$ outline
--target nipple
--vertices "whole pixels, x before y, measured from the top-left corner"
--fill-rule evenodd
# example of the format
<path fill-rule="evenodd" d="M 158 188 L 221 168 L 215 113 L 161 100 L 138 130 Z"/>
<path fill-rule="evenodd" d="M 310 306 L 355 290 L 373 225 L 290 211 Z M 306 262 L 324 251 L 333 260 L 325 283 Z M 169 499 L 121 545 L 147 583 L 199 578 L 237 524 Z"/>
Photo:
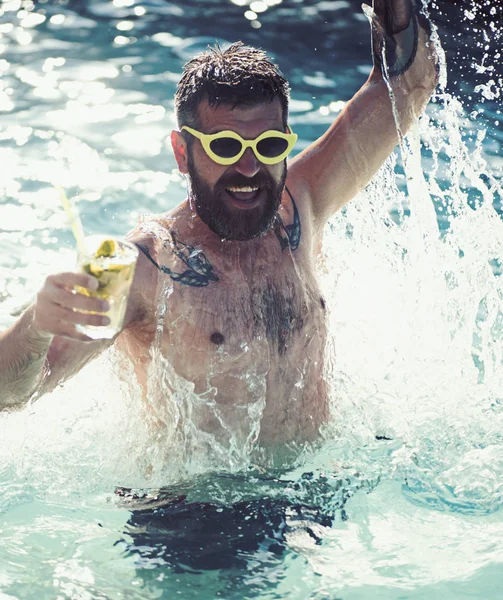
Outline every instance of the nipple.
<path fill-rule="evenodd" d="M 210 341 L 217 346 L 219 346 L 223 344 L 225 340 L 224 336 L 220 333 L 218 332 L 214 332 L 210 337 Z"/>

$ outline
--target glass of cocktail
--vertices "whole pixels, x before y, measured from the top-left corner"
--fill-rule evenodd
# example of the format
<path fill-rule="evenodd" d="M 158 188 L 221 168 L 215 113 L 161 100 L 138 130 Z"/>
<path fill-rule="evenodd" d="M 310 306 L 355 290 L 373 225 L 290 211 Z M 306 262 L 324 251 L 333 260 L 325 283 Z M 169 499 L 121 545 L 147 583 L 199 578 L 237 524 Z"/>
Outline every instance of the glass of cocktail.
<path fill-rule="evenodd" d="M 122 328 L 126 311 L 129 292 L 133 278 L 138 254 L 138 248 L 130 243 L 120 239 L 102 236 L 89 236 L 84 239 L 84 248 L 78 252 L 77 265 L 78 270 L 98 278 L 99 286 L 96 291 L 77 287 L 77 291 L 85 295 L 107 300 L 110 306 L 109 311 L 105 314 L 110 320 L 110 324 L 105 326 L 77 325 L 77 330 L 92 339 L 110 339 L 120 332 Z"/>

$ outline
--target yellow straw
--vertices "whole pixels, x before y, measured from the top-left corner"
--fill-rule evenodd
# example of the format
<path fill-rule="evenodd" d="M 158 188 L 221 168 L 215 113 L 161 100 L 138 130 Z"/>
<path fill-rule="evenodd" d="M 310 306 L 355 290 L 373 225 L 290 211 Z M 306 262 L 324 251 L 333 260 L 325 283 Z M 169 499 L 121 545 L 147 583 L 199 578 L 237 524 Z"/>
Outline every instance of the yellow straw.
<path fill-rule="evenodd" d="M 65 210 L 75 238 L 79 252 L 85 255 L 85 243 L 84 238 L 85 238 L 81 220 L 75 208 L 70 203 L 62 187 L 58 186 L 56 187 L 60 195 L 60 200 Z"/>

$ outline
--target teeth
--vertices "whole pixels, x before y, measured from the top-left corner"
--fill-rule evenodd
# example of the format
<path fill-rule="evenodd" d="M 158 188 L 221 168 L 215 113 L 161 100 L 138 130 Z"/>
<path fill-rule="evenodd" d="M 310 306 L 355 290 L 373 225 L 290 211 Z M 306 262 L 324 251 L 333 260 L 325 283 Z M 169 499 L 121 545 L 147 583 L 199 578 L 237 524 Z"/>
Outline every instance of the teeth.
<path fill-rule="evenodd" d="M 242 186 L 244 187 L 232 187 L 228 188 L 228 191 L 235 193 L 237 192 L 238 193 L 242 192 L 246 193 L 258 191 L 259 187 Z"/>

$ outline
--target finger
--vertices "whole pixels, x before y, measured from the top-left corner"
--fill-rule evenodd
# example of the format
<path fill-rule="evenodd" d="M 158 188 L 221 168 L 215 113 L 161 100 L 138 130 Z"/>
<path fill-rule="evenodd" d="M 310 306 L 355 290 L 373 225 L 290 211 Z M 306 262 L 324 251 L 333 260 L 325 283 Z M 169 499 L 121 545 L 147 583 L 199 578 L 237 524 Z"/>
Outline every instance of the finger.
<path fill-rule="evenodd" d="M 372 7 L 375 13 L 378 17 L 384 17 L 386 10 L 386 1 L 384 0 L 373 0 L 372 5 Z"/>
<path fill-rule="evenodd" d="M 84 334 L 77 331 L 74 326 L 68 325 L 60 327 L 60 332 L 54 335 L 74 341 L 82 342 L 87 343 L 97 342 L 97 340 L 90 338 Z"/>
<path fill-rule="evenodd" d="M 37 296 L 37 302 L 36 304 L 39 320 L 44 320 L 44 315 L 48 313 L 55 314 L 56 311 L 61 308 L 86 312 L 91 312 L 103 314 L 107 312 L 110 308 L 109 303 L 103 300 L 82 295 L 51 286 L 41 291 Z"/>
<path fill-rule="evenodd" d="M 373 10 L 381 22 L 385 30 L 387 35 L 391 36 L 403 30 L 408 26 L 413 8 L 412 0 L 373 0 Z"/>
<path fill-rule="evenodd" d="M 54 322 L 59 323 L 79 325 L 106 326 L 110 324 L 110 318 L 101 314 L 90 314 L 73 310 L 69 308 L 57 305 L 53 305 L 46 315 L 47 319 Z"/>
<path fill-rule="evenodd" d="M 61 288 L 65 288 L 69 289 L 75 286 L 80 286 L 87 289 L 95 291 L 98 289 L 99 283 L 96 277 L 81 273 L 66 272 L 68 273 L 62 273 L 50 275 L 47 279 L 48 284 Z"/>
<path fill-rule="evenodd" d="M 67 290 L 61 288 L 53 287 L 48 290 L 48 298 L 52 303 L 72 309 L 104 313 L 110 309 L 109 303 L 105 300 L 84 295 L 77 292 Z"/>
<path fill-rule="evenodd" d="M 400 32 L 408 26 L 410 20 L 413 7 L 412 6 L 411 0 L 389 0 L 389 4 L 388 11 L 391 13 L 389 19 L 393 29 L 393 33 Z"/>
<path fill-rule="evenodd" d="M 45 315 L 44 322 L 36 326 L 40 331 L 49 333 L 53 336 L 57 336 L 76 341 L 87 342 L 96 341 L 86 335 L 79 332 L 73 324 L 62 322 L 56 318 L 58 317 Z"/>

